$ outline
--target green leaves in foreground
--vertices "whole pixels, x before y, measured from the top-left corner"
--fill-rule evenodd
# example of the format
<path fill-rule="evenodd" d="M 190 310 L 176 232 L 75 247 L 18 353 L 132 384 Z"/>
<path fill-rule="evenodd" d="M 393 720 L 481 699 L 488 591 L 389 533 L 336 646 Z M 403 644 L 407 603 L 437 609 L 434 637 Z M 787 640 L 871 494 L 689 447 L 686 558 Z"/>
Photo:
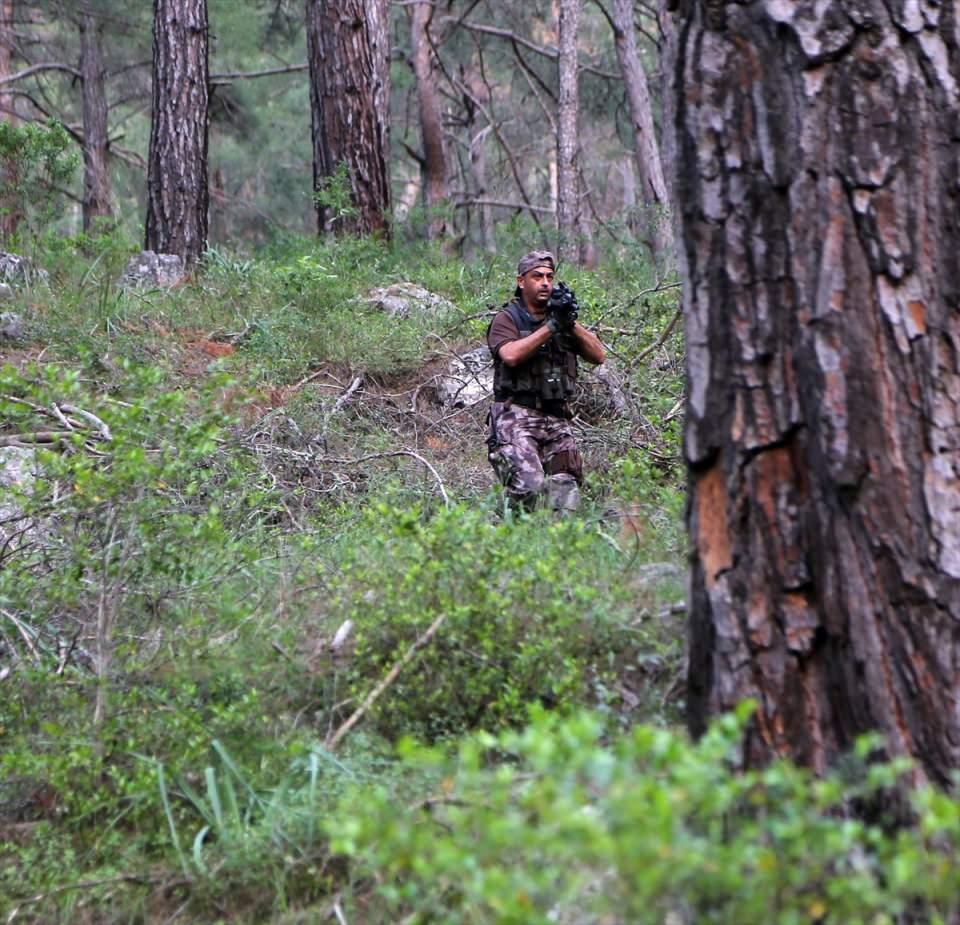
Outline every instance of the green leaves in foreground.
<path fill-rule="evenodd" d="M 919 828 L 889 829 L 857 820 L 849 814 L 850 782 L 833 777 L 821 780 L 784 762 L 762 771 L 735 773 L 728 762 L 743 734 L 747 710 L 719 721 L 697 745 L 668 730 L 642 726 L 612 743 L 605 742 L 599 719 L 585 714 L 563 720 L 541 714 L 526 731 L 470 739 L 451 763 L 434 752 L 410 750 L 408 763 L 432 766 L 442 779 L 440 790 L 417 804 L 401 808 L 387 791 L 357 793 L 328 826 L 334 850 L 352 858 L 355 891 L 371 920 L 443 923 L 662 923 L 666 922 L 783 925 L 819 922 L 886 925 L 908 911 L 924 922 L 949 922 L 960 908 L 957 887 L 960 882 L 958 803 L 925 790 L 913 795 L 921 820 Z M 856 789 L 859 796 L 880 794 L 904 769 L 889 765 L 871 768 Z"/>

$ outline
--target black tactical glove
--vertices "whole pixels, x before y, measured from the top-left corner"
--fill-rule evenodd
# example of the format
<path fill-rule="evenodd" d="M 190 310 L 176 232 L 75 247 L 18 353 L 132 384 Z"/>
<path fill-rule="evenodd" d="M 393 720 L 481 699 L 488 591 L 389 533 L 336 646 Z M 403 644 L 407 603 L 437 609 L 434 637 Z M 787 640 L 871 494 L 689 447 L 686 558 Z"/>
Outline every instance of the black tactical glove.
<path fill-rule="evenodd" d="M 572 331 L 578 316 L 579 307 L 575 295 L 563 282 L 558 282 L 554 288 L 546 307 L 547 324 L 554 333 Z"/>

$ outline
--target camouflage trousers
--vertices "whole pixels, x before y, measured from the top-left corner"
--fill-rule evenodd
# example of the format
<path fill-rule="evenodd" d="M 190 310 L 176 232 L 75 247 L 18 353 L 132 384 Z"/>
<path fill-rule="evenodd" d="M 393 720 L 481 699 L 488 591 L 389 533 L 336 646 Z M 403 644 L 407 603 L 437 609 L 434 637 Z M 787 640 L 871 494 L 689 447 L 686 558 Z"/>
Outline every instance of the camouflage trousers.
<path fill-rule="evenodd" d="M 582 481 L 582 459 L 568 420 L 516 405 L 496 401 L 491 407 L 488 425 L 488 458 L 511 501 L 530 509 L 543 500 L 555 511 L 574 511 L 579 503 L 579 486 Z"/>

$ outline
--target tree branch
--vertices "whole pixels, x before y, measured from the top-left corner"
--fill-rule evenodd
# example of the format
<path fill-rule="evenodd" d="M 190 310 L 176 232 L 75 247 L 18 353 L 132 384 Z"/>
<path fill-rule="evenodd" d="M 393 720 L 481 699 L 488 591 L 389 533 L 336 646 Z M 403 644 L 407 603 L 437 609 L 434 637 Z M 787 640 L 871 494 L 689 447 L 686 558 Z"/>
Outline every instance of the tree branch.
<path fill-rule="evenodd" d="M 13 74 L 4 77 L 0 77 L 0 85 L 12 83 L 30 76 L 37 73 L 48 71 L 57 71 L 64 72 L 82 80 L 83 75 L 80 71 L 68 65 L 54 62 L 49 62 L 33 65 Z"/>
<path fill-rule="evenodd" d="M 307 63 L 303 63 L 284 67 L 272 68 L 254 72 L 233 72 L 211 75 L 209 79 L 210 84 L 215 85 L 225 84 L 237 79 L 251 79 L 281 74 L 305 71 L 310 67 Z"/>
<path fill-rule="evenodd" d="M 496 36 L 510 41 L 515 44 L 519 44 L 540 55 L 552 60 L 557 60 L 559 53 L 555 48 L 541 46 L 509 30 L 483 24 L 460 21 L 459 25 L 467 30 Z M 621 79 L 620 74 L 604 71 L 591 65 L 582 64 L 578 67 L 580 71 L 592 73 L 603 78 L 617 81 Z"/>
<path fill-rule="evenodd" d="M 476 205 L 483 206 L 490 206 L 527 211 L 546 214 L 555 214 L 555 210 L 550 207 L 546 207 L 536 206 L 528 203 L 494 199 L 486 198 L 471 198 L 460 200 L 454 204 L 454 208 L 462 208 Z"/>
<path fill-rule="evenodd" d="M 428 644 L 448 617 L 445 613 L 438 616 L 428 628 L 409 648 L 378 685 L 374 688 L 357 709 L 336 731 L 328 740 L 326 744 L 328 749 L 333 751 L 344 737 L 363 716 L 388 687 L 392 684 L 405 666 L 415 657 L 418 652 Z"/>

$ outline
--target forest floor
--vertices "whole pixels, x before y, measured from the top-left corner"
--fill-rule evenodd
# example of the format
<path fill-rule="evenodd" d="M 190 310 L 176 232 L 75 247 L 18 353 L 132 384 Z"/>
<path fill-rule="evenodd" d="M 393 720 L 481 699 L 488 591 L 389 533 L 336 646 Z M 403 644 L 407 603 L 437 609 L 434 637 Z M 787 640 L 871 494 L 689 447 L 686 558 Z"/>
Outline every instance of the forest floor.
<path fill-rule="evenodd" d="M 493 480 L 484 447 L 485 400 L 443 403 L 443 378 L 450 365 L 483 344 L 486 325 L 512 289 L 512 266 L 500 257 L 464 264 L 430 250 L 366 240 L 291 241 L 246 258 L 214 251 L 187 284 L 171 290 L 122 290 L 115 285 L 131 249 L 118 239 L 50 240 L 33 255 L 50 282 L 19 291 L 7 308 L 25 322 L 19 342 L 0 345 L 0 531 L 0 919 L 5 922 L 66 923 L 576 923 L 751 923 L 955 921 L 960 913 L 960 802 L 927 789 L 912 794 L 916 827 L 858 820 L 855 807 L 898 805 L 887 797 L 906 768 L 870 762 L 876 742 L 862 741 L 837 773 L 821 780 L 784 763 L 748 772 L 734 767 L 750 704 L 692 744 L 684 732 L 684 499 L 679 434 L 683 367 L 677 285 L 654 277 L 638 254 L 563 276 L 578 294 L 583 318 L 606 342 L 612 381 L 585 374 L 573 423 L 588 469 L 580 511 L 573 517 L 510 512 Z M 449 301 L 439 310 L 394 319 L 363 296 L 397 281 L 415 283 Z"/>
<path fill-rule="evenodd" d="M 596 381 L 581 394 L 574 423 L 589 469 L 582 511 L 567 520 L 506 510 L 484 455 L 485 400 L 443 405 L 437 388 L 452 360 L 483 344 L 484 328 L 513 285 L 509 261 L 494 259 L 472 266 L 371 241 L 303 242 L 245 259 L 215 252 L 188 284 L 172 290 L 122 290 L 115 284 L 128 252 L 121 241 L 62 242 L 33 256 L 50 274 L 49 284 L 20 290 L 9 307 L 28 323 L 25 340 L 0 345 L 3 458 L 28 458 L 38 477 L 5 489 L 15 503 L 0 561 L 0 912 L 10 921 L 282 921 L 290 908 L 359 909 L 378 892 L 364 877 L 338 873 L 329 832 L 314 824 L 310 849 L 261 840 L 280 815 L 301 824 L 302 780 L 289 803 L 277 797 L 305 767 L 320 818 L 359 781 L 415 801 L 431 798 L 436 776 L 406 767 L 395 746 L 410 737 L 450 754 L 479 730 L 498 735 L 527 725 L 533 709 L 560 717 L 597 709 L 615 729 L 674 722 L 682 705 L 682 497 L 677 425 L 682 364 L 675 284 L 654 281 L 641 260 L 566 277 L 580 295 L 583 318 L 608 341 L 620 391 L 619 407 Z M 362 300 L 369 289 L 401 281 L 414 282 L 450 301 L 441 311 L 396 319 Z M 365 702 L 403 658 L 408 659 L 373 702 Z"/>

